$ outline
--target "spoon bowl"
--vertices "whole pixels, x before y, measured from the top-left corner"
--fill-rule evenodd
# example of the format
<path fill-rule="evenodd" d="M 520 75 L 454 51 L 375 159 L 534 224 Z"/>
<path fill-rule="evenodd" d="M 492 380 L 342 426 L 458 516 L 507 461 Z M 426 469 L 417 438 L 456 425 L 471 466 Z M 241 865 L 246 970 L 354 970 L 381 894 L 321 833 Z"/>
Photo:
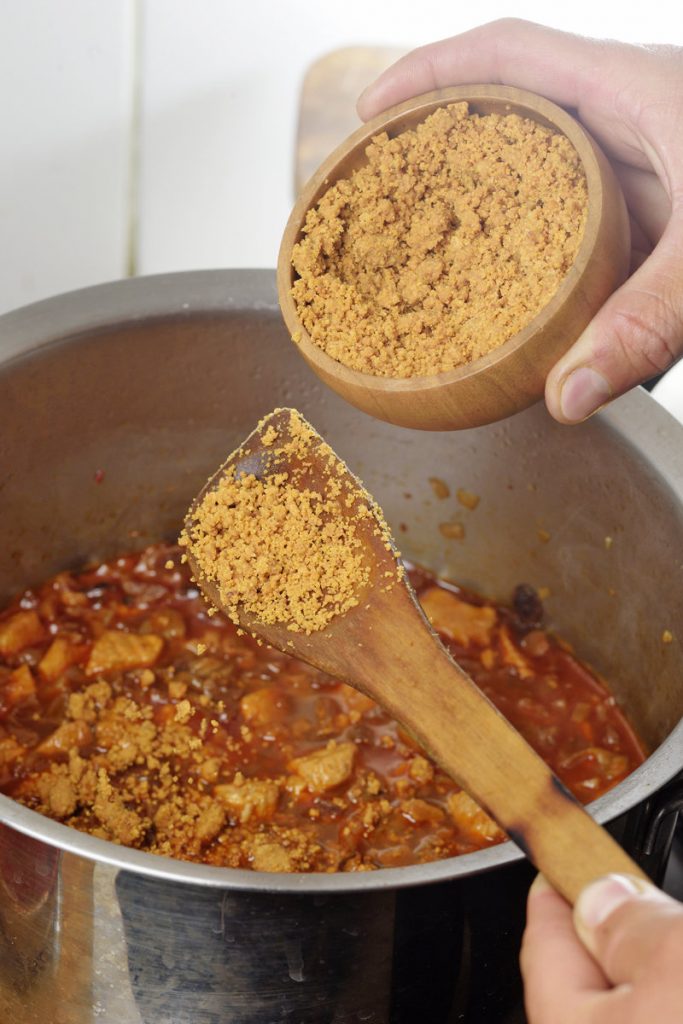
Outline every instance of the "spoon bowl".
<path fill-rule="evenodd" d="M 293 631 L 289 622 L 264 623 L 232 602 L 216 580 L 208 578 L 192 551 L 192 537 L 200 505 L 226 475 L 237 479 L 249 473 L 259 479 L 288 469 L 295 480 L 298 466 L 287 465 L 288 453 L 274 452 L 271 437 L 276 430 L 281 446 L 290 441 L 292 424 L 303 420 L 294 410 L 279 410 L 267 417 L 208 482 L 192 504 L 185 522 L 186 551 L 193 575 L 212 605 L 235 617 L 242 628 L 270 644 L 363 691 L 403 725 L 438 764 L 490 814 L 563 896 L 573 903 L 584 885 L 608 872 L 643 874 L 613 839 L 592 818 L 451 657 L 430 626 L 408 582 L 380 510 L 360 483 L 317 434 L 307 452 L 305 487 L 327 490 L 331 480 L 342 482 L 337 509 L 352 522 L 369 575 L 356 596 L 358 602 L 345 613 L 332 617 L 324 628 L 309 632 Z M 370 508 L 371 515 L 359 518 L 356 513 L 360 506 Z"/>
<path fill-rule="evenodd" d="M 436 430 L 470 428 L 504 418 L 531 405 L 542 396 L 548 371 L 575 341 L 604 302 L 627 276 L 630 258 L 630 227 L 625 203 L 618 181 L 607 159 L 580 123 L 564 110 L 541 96 L 508 86 L 470 85 L 437 90 L 392 107 L 357 130 L 328 157 L 304 188 L 286 224 L 278 258 L 277 281 L 280 306 L 288 328 L 305 360 L 323 381 L 353 405 L 371 415 L 400 426 Z M 480 114 L 519 114 L 565 135 L 577 151 L 586 175 L 588 198 L 587 220 L 576 259 L 550 302 L 520 331 L 483 358 L 436 375 L 410 378 L 382 377 L 352 369 L 336 361 L 313 342 L 300 319 L 291 291 L 296 276 L 291 261 L 293 247 L 301 238 L 306 216 L 332 184 L 349 176 L 366 162 L 365 150 L 372 138 L 382 131 L 393 137 L 416 126 L 440 106 L 466 100 L 472 112 Z"/>

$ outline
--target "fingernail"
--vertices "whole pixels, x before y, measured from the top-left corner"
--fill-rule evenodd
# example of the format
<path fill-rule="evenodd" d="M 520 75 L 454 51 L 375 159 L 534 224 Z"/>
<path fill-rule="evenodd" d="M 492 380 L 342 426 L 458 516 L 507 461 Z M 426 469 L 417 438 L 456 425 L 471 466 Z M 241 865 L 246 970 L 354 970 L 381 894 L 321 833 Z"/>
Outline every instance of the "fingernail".
<path fill-rule="evenodd" d="M 366 120 L 365 115 L 361 113 L 364 105 L 370 97 L 371 100 L 374 89 L 374 83 L 372 83 L 361 92 L 356 102 L 356 108 L 362 120 Z"/>
<path fill-rule="evenodd" d="M 560 401 L 561 412 L 565 419 L 571 422 L 579 422 L 585 419 L 595 412 L 611 398 L 612 394 L 611 388 L 608 382 L 601 374 L 589 367 L 580 367 L 569 374 L 562 386 Z"/>
<path fill-rule="evenodd" d="M 612 874 L 593 882 L 582 891 L 575 907 L 575 914 L 581 924 L 588 929 L 594 929 L 607 919 L 614 910 L 623 903 L 646 890 L 646 885 L 625 875 Z"/>
<path fill-rule="evenodd" d="M 551 889 L 550 884 L 542 873 L 539 873 L 534 880 L 530 888 L 530 892 L 537 894 Z"/>

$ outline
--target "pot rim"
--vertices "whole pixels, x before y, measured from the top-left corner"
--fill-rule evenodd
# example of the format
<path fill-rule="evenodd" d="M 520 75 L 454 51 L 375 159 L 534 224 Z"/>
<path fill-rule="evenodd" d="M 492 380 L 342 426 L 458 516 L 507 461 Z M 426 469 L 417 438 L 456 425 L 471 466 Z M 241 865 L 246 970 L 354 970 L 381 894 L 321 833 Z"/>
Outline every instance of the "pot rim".
<path fill-rule="evenodd" d="M 0 316 L 0 375 L 10 370 L 14 361 L 53 346 L 68 344 L 79 337 L 146 320 L 224 314 L 243 309 L 278 313 L 274 270 L 238 269 L 182 272 L 121 280 L 59 295 Z M 380 869 L 371 872 L 280 874 L 207 866 L 123 847 L 78 831 L 46 817 L 0 793 L 0 823 L 70 854 L 165 881 L 222 889 L 287 893 L 340 893 L 393 889 L 450 880 L 523 861 L 523 853 L 510 841 L 480 851 L 426 864 Z M 598 414 L 599 420 L 656 470 L 683 507 L 683 427 L 640 387 Z M 603 825 L 654 794 L 683 767 L 683 719 L 644 763 L 615 788 L 587 806 L 590 814 Z"/>
<path fill-rule="evenodd" d="M 241 869 L 215 867 L 171 858 L 129 848 L 84 833 L 46 817 L 0 793 L 0 823 L 67 853 L 118 869 L 169 882 L 221 889 L 288 894 L 327 894 L 391 890 L 441 882 L 485 872 L 525 860 L 522 851 L 510 840 L 487 849 L 425 864 L 379 869 L 367 872 L 307 873 L 272 873 Z M 599 824 L 605 824 L 652 795 L 674 776 L 680 767 L 672 753 L 683 752 L 683 720 L 645 763 L 612 790 L 586 807 Z"/>

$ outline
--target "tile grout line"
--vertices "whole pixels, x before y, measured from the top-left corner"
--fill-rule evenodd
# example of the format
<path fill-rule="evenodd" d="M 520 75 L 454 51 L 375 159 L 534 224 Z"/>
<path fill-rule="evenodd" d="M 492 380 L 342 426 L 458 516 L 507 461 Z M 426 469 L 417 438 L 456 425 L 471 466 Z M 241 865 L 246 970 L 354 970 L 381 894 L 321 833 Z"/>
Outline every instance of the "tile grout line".
<path fill-rule="evenodd" d="M 140 160 L 141 154 L 140 138 L 142 95 L 142 41 L 143 25 L 142 8 L 143 0 L 129 0 L 131 7 L 131 30 L 130 34 L 131 56 L 131 70 L 128 168 L 127 183 L 127 214 L 125 260 L 125 277 L 136 277 L 138 270 L 139 213 Z"/>

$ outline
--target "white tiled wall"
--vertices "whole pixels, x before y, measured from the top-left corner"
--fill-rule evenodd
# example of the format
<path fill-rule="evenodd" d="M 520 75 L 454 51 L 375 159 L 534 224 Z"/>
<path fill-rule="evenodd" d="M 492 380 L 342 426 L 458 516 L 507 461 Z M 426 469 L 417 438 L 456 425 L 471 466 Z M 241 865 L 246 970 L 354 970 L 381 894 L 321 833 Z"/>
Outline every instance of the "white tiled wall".
<path fill-rule="evenodd" d="M 126 275 L 129 238 L 131 117 L 133 90 L 133 0 L 0 0 L 0 312 L 54 293 Z"/>
<path fill-rule="evenodd" d="M 570 6 L 542 2 L 457 4 L 442 0 L 346 0 L 339 5 L 309 0 L 61 0 L 0 0 L 0 254 L 0 311 L 58 292 L 134 273 L 216 266 L 272 266 L 292 197 L 293 146 L 299 85 L 308 64 L 325 52 L 347 45 L 368 44 L 408 47 L 460 31 L 496 17 L 513 14 L 574 31 L 623 39 L 683 43 L 683 20 L 670 3 L 616 6 L 579 0 Z"/>

